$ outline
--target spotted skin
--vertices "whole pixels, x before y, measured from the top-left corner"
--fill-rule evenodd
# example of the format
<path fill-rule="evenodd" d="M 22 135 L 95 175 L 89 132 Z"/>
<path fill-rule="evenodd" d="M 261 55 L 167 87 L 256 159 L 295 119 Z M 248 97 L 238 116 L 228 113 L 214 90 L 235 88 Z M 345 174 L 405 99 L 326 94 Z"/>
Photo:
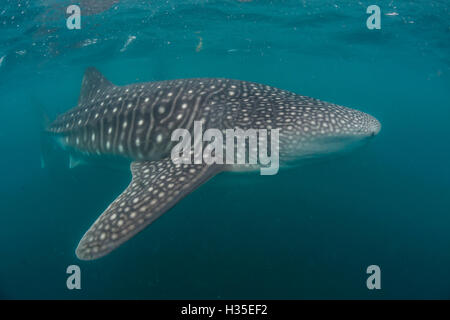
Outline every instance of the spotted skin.
<path fill-rule="evenodd" d="M 95 259 L 108 253 L 133 236 L 155 220 L 198 186 L 220 171 L 219 166 L 195 165 L 174 165 L 170 158 L 157 161 L 147 161 L 135 162 L 131 163 L 132 180 L 126 190 L 114 200 L 82 238 L 76 250 L 77 256 L 86 260 Z"/>
<path fill-rule="evenodd" d="M 381 126 L 375 118 L 363 112 L 295 94 L 291 92 L 261 84 L 236 80 L 214 78 L 173 80 L 118 86 L 114 85 L 93 68 L 88 68 L 84 76 L 78 106 L 59 116 L 46 130 L 63 138 L 64 144 L 73 152 L 81 152 L 87 155 L 114 155 L 132 159 L 131 169 L 133 178 L 129 186 L 105 211 L 82 238 L 76 252 L 79 259 L 90 260 L 98 258 L 110 252 L 159 217 L 182 198 L 208 179 L 222 171 L 235 169 L 241 165 L 228 166 L 184 165 L 180 167 L 175 166 L 170 159 L 170 153 L 176 142 L 171 142 L 171 133 L 178 128 L 184 128 L 193 133 L 194 121 L 202 121 L 204 131 L 208 128 L 227 129 L 279 129 L 280 144 L 279 151 L 281 164 L 308 157 L 312 157 L 336 151 L 355 141 L 362 142 L 378 133 Z"/>

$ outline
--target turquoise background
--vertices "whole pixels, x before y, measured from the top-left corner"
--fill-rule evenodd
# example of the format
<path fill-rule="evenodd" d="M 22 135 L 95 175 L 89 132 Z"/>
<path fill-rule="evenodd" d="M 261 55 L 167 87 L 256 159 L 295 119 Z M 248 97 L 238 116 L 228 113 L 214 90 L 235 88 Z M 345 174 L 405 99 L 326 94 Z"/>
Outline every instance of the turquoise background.
<path fill-rule="evenodd" d="M 46 299 L 135 298 L 163 299 L 186 298 L 291 298 L 369 298 L 450 298 L 450 150 L 449 146 L 450 130 L 450 19 L 448 1 L 210 1 L 97 1 L 94 7 L 88 0 L 81 4 L 91 15 L 82 17 L 82 30 L 68 30 L 65 26 L 65 8 L 70 1 L 44 1 L 2 0 L 0 7 L 0 153 L 0 298 Z M 225 77 L 259 82 L 368 112 L 378 118 L 384 127 L 371 144 L 348 155 L 281 171 L 277 176 L 223 173 L 206 183 L 137 236 L 106 257 L 87 263 L 76 259 L 75 248 L 82 235 L 109 203 L 128 185 L 130 173 L 99 166 L 83 166 L 68 170 L 66 154 L 54 151 L 49 167 L 40 168 L 40 105 L 52 118 L 76 105 L 83 72 L 87 66 L 95 66 L 116 84 L 190 77 Z M 82 267 L 82 291 L 66 289 L 66 268 L 73 263 Z M 370 291 L 366 288 L 366 267 L 373 264 L 380 265 L 382 290 Z M 366 29 L 366 8 L 373 3 L 381 7 L 381 30 Z M 125 46 L 130 35 L 136 38 Z"/>

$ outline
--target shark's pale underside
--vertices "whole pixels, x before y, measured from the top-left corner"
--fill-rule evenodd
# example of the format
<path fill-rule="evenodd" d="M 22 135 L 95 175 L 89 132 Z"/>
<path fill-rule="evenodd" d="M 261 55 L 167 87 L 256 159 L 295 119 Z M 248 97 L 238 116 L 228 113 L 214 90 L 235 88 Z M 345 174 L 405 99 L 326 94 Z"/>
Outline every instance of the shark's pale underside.
<path fill-rule="evenodd" d="M 116 155 L 131 159 L 132 182 L 104 211 L 82 238 L 76 250 L 77 257 L 86 261 L 104 256 L 132 237 L 155 220 L 203 183 L 220 172 L 239 169 L 239 165 L 173 164 L 170 155 L 175 142 L 171 141 L 171 132 L 178 127 L 192 130 L 194 121 L 202 121 L 204 128 L 217 128 L 221 130 L 230 128 L 253 129 L 279 129 L 279 155 L 281 164 L 308 157 L 312 157 L 337 151 L 355 142 L 363 142 L 380 131 L 380 124 L 374 117 L 359 111 L 299 95 L 262 84 L 228 79 L 208 78 L 174 80 L 117 86 L 111 83 L 94 68 L 88 68 L 84 76 L 78 106 L 59 116 L 46 130 L 58 135 L 69 149 L 91 155 Z"/>

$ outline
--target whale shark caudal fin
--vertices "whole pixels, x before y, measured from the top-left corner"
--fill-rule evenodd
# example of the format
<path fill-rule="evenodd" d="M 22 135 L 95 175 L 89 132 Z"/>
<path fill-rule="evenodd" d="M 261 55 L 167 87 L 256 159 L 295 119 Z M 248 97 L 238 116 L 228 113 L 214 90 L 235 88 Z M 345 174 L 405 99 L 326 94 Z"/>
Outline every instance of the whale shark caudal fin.
<path fill-rule="evenodd" d="M 40 163 L 41 169 L 46 168 L 49 161 L 55 148 L 54 138 L 45 130 L 51 122 L 46 110 L 46 109 L 39 101 L 36 97 L 32 96 L 30 100 L 31 109 L 34 114 L 34 118 L 38 119 L 39 131 L 40 155 Z"/>
<path fill-rule="evenodd" d="M 184 197 L 210 178 L 222 171 L 222 166 L 201 164 L 175 165 L 169 157 L 158 161 L 139 161 L 131 163 L 132 179 L 129 185 L 109 206 L 88 230 L 81 240 L 76 250 L 77 257 L 82 260 L 92 260 L 102 257 L 122 244 L 154 221 Z"/>
<path fill-rule="evenodd" d="M 88 67 L 85 72 L 83 77 L 81 89 L 78 104 L 81 105 L 88 102 L 95 97 L 99 90 L 104 90 L 105 88 L 115 86 L 95 68 L 93 67 Z"/>

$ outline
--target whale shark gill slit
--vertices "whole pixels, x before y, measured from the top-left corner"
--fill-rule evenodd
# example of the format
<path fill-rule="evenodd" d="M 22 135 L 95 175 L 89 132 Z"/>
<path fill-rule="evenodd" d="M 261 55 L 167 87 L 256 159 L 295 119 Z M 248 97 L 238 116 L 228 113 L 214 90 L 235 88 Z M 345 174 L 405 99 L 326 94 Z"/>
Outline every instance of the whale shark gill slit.
<path fill-rule="evenodd" d="M 82 238 L 76 250 L 77 258 L 84 260 L 91 260 L 99 258 L 107 254 L 132 237 L 158 218 L 183 198 L 209 179 L 222 171 L 222 166 L 216 165 L 197 164 L 187 165 L 175 165 L 169 157 L 158 161 L 136 161 L 131 163 L 132 180 L 129 185 L 109 206 L 94 223 Z"/>

